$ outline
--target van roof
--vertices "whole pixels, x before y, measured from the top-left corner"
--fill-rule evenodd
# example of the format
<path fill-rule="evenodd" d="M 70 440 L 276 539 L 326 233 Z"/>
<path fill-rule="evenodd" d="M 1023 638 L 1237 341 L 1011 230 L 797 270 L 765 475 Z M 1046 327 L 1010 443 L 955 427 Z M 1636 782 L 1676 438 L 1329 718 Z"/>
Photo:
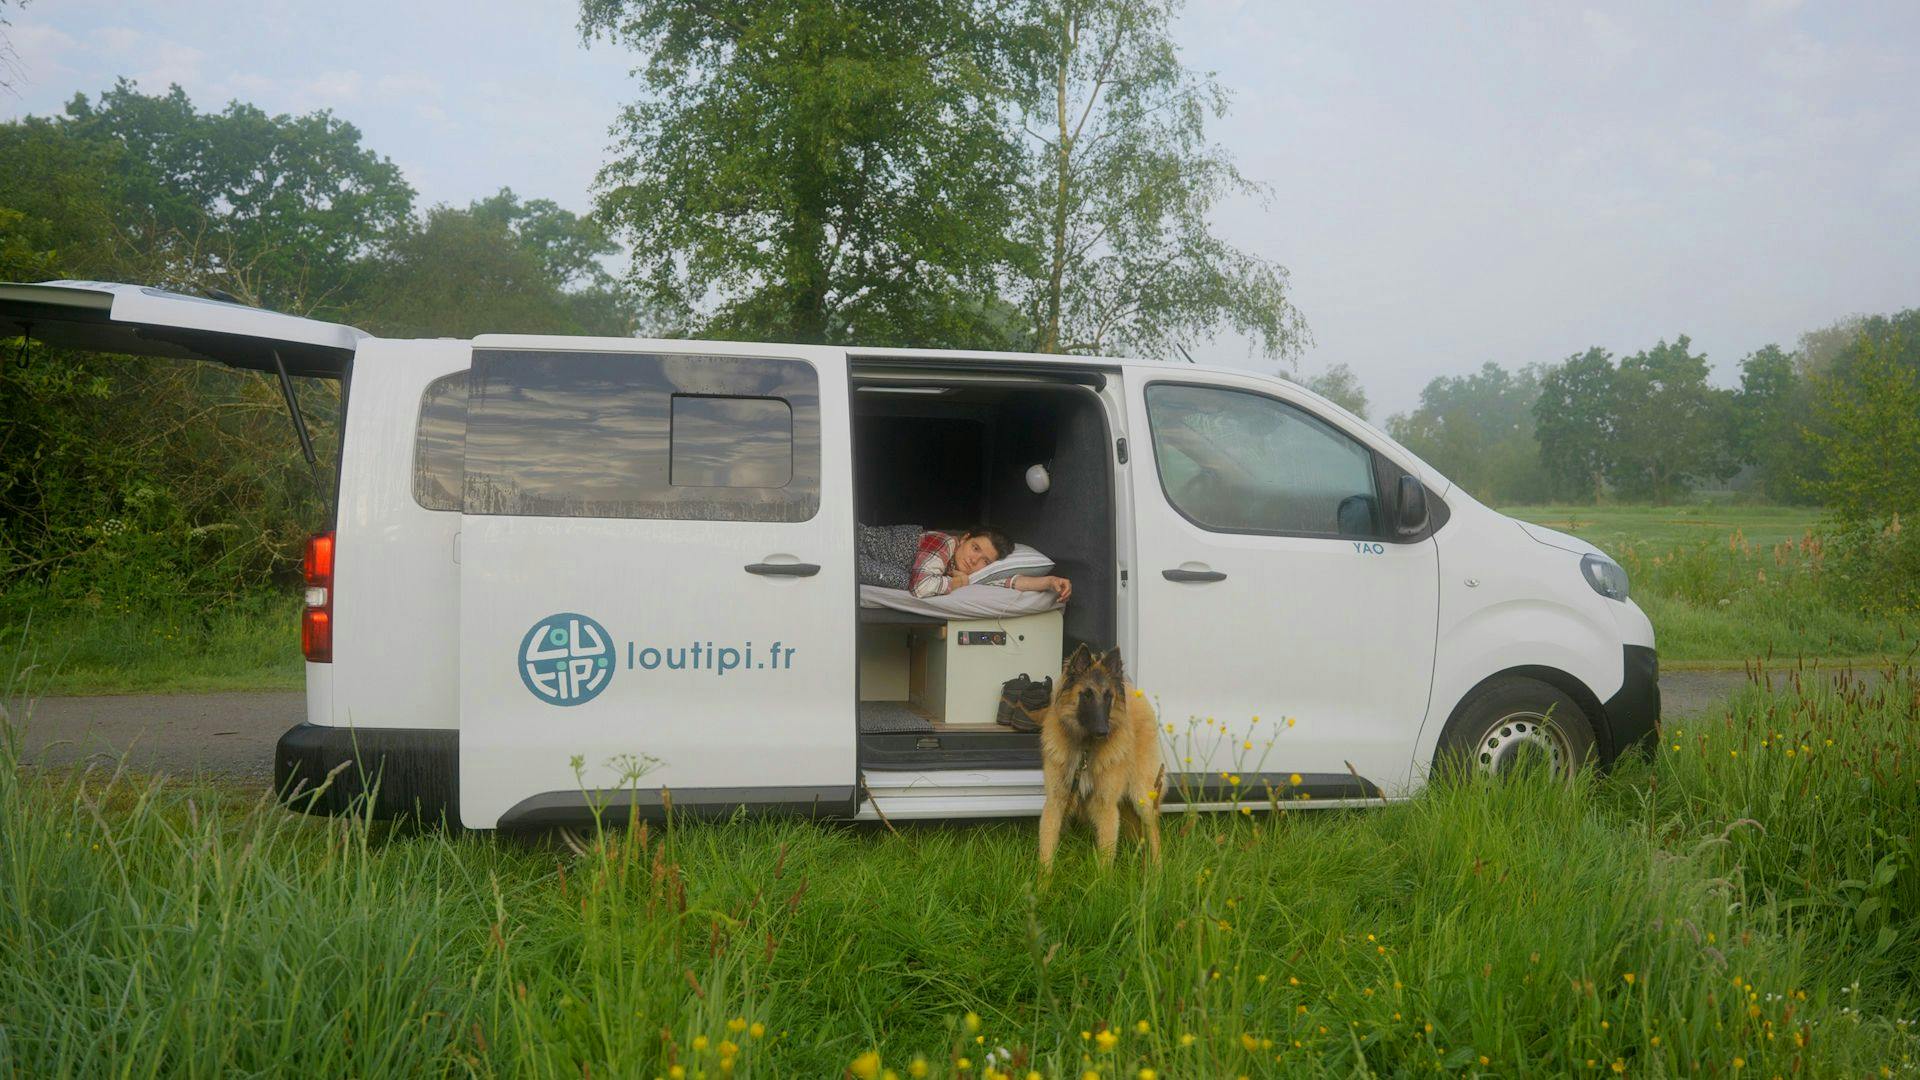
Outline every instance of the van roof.
<path fill-rule="evenodd" d="M 844 348 L 849 364 L 882 364 L 891 361 L 959 367 L 1053 367 L 1107 371 L 1143 368 L 1198 373 L 1263 376 L 1296 385 L 1292 380 L 1266 372 L 1143 358 L 987 350 L 845 346 L 828 346 L 836 350 Z M 636 344 L 665 351 L 735 353 L 745 350 L 776 348 L 816 348 L 795 343 L 700 339 L 630 338 L 587 337 L 574 335 L 484 334 L 472 338 L 474 348 L 534 350 L 589 350 L 599 348 L 633 349 Z"/>

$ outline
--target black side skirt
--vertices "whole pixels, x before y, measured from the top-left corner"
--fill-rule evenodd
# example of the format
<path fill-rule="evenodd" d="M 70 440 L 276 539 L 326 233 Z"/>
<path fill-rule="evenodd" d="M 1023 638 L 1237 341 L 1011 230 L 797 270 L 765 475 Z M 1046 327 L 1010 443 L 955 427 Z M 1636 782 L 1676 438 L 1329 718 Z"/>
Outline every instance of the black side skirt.
<path fill-rule="evenodd" d="M 659 821 L 669 815 L 707 819 L 724 818 L 743 811 L 749 814 L 835 819 L 852 817 L 858 808 L 855 786 L 841 787 L 782 786 L 604 790 L 593 793 L 592 800 L 599 805 L 600 822 L 612 825 L 624 824 L 636 815 L 640 821 Z M 587 793 L 576 791 L 552 791 L 525 798 L 503 814 L 497 826 L 501 829 L 591 825 L 596 818 Z"/>

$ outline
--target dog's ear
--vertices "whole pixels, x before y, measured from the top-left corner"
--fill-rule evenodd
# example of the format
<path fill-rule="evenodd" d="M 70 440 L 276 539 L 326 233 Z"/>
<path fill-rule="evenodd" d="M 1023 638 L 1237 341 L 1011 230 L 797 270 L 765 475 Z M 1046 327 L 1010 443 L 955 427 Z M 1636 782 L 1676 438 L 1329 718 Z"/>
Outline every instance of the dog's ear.
<path fill-rule="evenodd" d="M 1101 657 L 1099 662 L 1101 667 L 1117 682 L 1124 681 L 1125 677 L 1120 649 L 1116 646 Z"/>
<path fill-rule="evenodd" d="M 1074 679 L 1086 673 L 1093 663 L 1093 655 L 1083 642 L 1077 646 L 1066 662 L 1064 670 L 1065 681 Z"/>

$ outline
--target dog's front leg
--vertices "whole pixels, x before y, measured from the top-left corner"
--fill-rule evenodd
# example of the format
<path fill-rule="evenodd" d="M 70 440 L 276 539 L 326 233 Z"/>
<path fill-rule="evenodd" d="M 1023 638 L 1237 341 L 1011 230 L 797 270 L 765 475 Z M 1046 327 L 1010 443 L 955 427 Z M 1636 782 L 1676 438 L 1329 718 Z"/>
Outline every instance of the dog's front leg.
<path fill-rule="evenodd" d="M 1050 792 L 1044 805 L 1039 828 L 1039 858 L 1043 873 L 1050 872 L 1064 818 L 1063 797 Z"/>
<path fill-rule="evenodd" d="M 1116 856 L 1120 819 L 1119 801 L 1114 798 L 1100 798 L 1089 809 L 1096 836 L 1096 844 L 1102 866 L 1110 866 Z"/>

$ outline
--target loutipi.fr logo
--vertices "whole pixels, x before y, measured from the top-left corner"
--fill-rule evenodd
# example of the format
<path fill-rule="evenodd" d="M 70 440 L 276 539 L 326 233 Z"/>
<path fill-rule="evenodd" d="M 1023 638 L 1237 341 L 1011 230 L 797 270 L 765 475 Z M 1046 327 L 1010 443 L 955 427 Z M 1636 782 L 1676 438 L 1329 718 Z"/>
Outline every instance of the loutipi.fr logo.
<path fill-rule="evenodd" d="M 605 628 L 591 618 L 575 613 L 559 613 L 538 621 L 523 639 L 518 656 L 519 669 L 525 686 L 539 699 L 553 705 L 574 706 L 594 699 L 610 684 L 614 671 L 614 649 Z"/>

